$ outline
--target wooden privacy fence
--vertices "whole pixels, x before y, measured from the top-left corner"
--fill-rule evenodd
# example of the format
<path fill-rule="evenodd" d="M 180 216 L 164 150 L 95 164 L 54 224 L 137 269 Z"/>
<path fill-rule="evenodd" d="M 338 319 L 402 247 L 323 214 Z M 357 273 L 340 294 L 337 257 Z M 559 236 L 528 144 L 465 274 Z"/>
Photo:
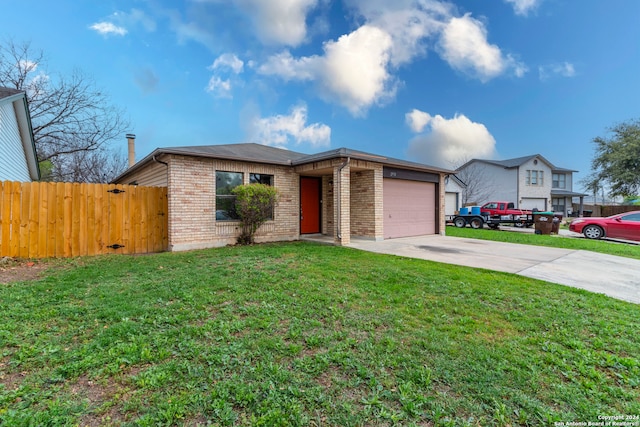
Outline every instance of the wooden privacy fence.
<path fill-rule="evenodd" d="M 30 182 L 0 182 L 0 256 L 27 258 L 69 257 L 115 253 L 125 254 L 159 252 L 167 249 L 168 242 L 167 223 L 167 189 L 163 187 L 144 187 L 128 185 Z"/>

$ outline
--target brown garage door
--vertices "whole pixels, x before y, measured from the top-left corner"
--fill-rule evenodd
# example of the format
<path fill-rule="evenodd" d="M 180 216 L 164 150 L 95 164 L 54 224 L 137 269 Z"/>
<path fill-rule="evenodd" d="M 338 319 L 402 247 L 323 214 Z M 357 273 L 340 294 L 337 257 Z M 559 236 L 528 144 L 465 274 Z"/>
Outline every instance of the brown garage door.
<path fill-rule="evenodd" d="M 384 238 L 394 238 L 432 234 L 436 233 L 435 189 L 437 184 L 424 182 L 384 178 L 383 186 Z"/>

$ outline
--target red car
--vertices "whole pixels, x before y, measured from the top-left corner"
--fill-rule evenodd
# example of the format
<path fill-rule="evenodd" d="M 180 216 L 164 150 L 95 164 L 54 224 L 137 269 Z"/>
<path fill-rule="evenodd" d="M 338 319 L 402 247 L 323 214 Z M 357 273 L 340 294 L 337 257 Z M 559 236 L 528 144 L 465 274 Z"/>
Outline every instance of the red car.
<path fill-rule="evenodd" d="M 587 217 L 574 219 L 570 224 L 569 229 L 575 232 L 584 234 L 585 238 L 593 239 L 610 238 L 640 241 L 640 211 L 633 211 L 606 217 Z"/>

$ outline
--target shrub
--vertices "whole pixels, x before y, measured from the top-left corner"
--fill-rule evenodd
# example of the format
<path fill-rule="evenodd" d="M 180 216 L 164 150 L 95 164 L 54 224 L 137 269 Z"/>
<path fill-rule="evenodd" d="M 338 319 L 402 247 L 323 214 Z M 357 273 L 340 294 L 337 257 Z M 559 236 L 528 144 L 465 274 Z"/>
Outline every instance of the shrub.
<path fill-rule="evenodd" d="M 232 192 L 236 197 L 236 211 L 242 224 L 242 230 L 241 234 L 238 238 L 238 243 L 245 245 L 253 243 L 255 233 L 263 223 L 273 217 L 273 209 L 277 202 L 278 198 L 278 193 L 277 189 L 271 186 L 263 184 L 249 184 L 235 187 Z"/>

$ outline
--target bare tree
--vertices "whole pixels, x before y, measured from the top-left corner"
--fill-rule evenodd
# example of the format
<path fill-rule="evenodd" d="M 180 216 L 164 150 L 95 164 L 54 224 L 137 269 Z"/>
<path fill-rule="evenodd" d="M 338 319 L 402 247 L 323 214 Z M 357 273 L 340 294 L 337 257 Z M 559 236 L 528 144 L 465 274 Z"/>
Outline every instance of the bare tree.
<path fill-rule="evenodd" d="M 472 204 L 476 205 L 484 202 L 491 197 L 493 190 L 492 182 L 490 174 L 488 174 L 484 165 L 469 163 L 471 159 L 464 158 L 454 163 L 453 168 L 459 171 L 455 174 L 465 185 L 462 190 L 461 201 L 463 206 L 467 206 Z M 458 170 L 463 166 L 463 168 Z"/>
<path fill-rule="evenodd" d="M 29 43 L 17 44 L 11 41 L 0 44 L 0 86 L 10 87 L 26 92 L 28 101 L 37 153 L 39 161 L 50 161 L 53 166 L 49 179 L 82 181 L 91 176 L 109 176 L 112 164 L 100 162 L 110 150 L 109 143 L 121 137 L 130 126 L 122 110 L 112 105 L 107 94 L 97 87 L 94 81 L 79 71 L 74 71 L 68 76 L 53 77 L 47 72 L 44 54 L 40 51 L 33 52 Z M 79 167 L 96 167 L 97 171 L 78 171 Z"/>
<path fill-rule="evenodd" d="M 59 162 L 52 164 L 49 179 L 53 181 L 100 183 L 109 182 L 125 171 L 128 165 L 127 158 L 120 152 L 113 150 L 102 149 L 93 151 L 79 151 L 60 157 Z"/>

